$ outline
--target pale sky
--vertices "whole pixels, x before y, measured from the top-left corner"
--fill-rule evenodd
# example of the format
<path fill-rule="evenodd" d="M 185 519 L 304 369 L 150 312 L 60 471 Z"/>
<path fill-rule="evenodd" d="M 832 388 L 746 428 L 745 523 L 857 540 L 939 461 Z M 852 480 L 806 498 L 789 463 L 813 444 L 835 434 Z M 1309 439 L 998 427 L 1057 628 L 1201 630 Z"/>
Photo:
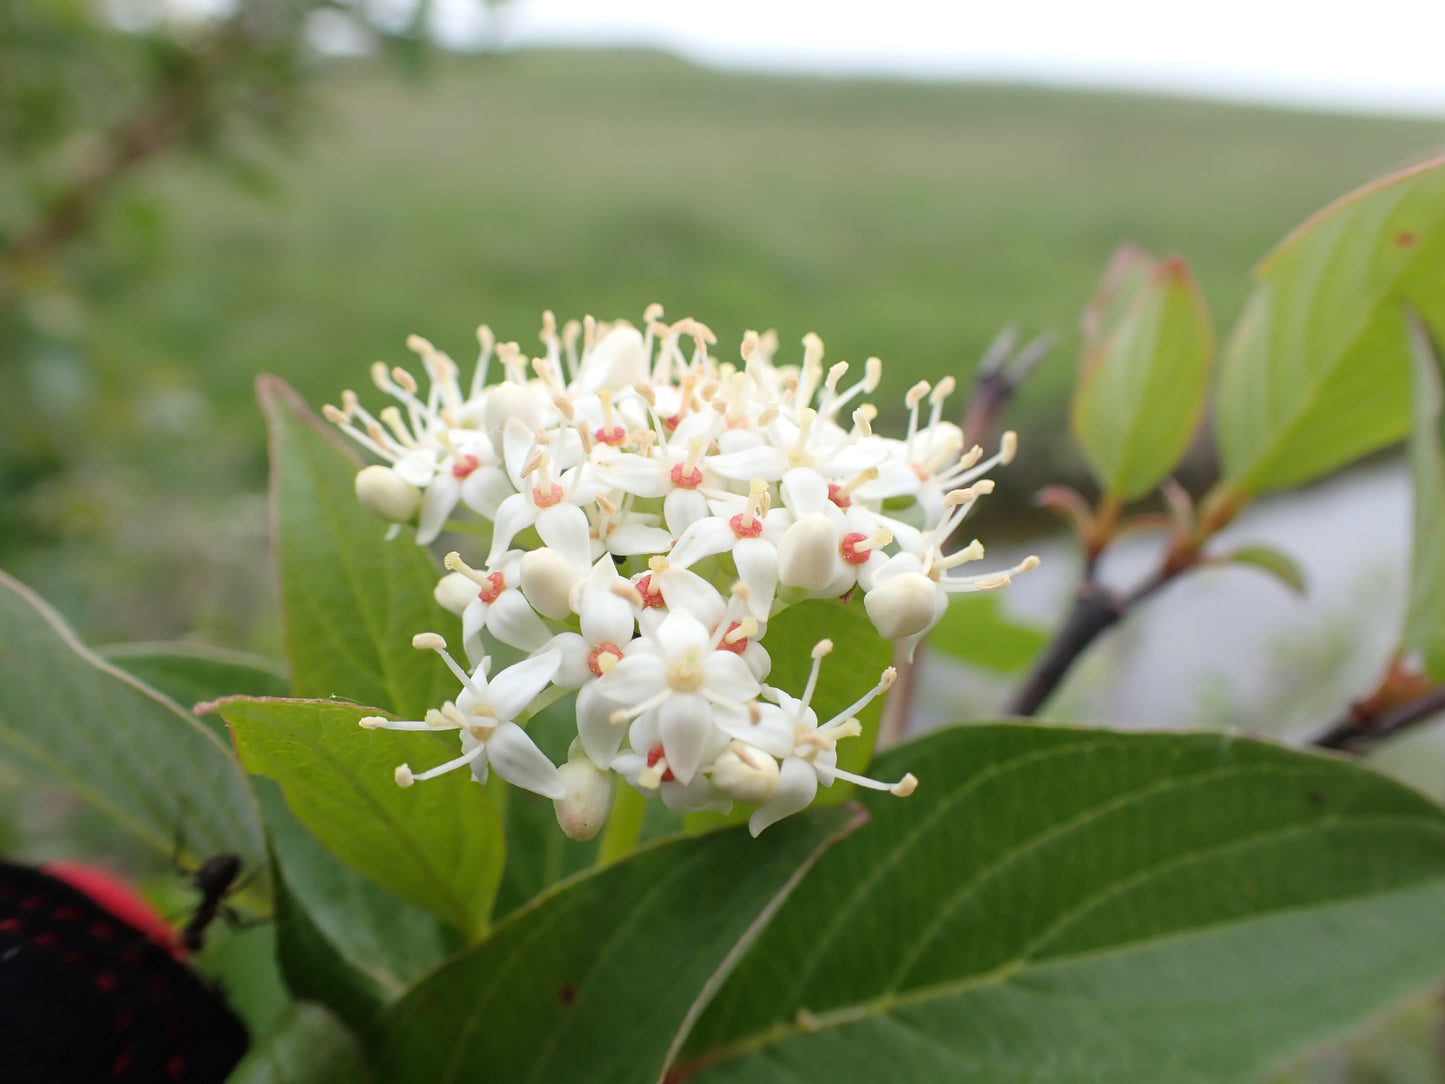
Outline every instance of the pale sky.
<path fill-rule="evenodd" d="M 1254 100 L 1445 115 L 1445 0 L 1378 0 L 1350 4 L 1316 0 L 1206 0 L 1189 4 L 1154 0 L 989 0 L 886 0 L 878 3 L 802 0 L 518 0 L 493 16 L 506 44 L 628 44 L 660 47 L 709 64 L 735 68 L 1019 80 L 1157 89 Z M 476 33 L 475 0 L 436 0 L 438 31 L 460 44 Z"/>

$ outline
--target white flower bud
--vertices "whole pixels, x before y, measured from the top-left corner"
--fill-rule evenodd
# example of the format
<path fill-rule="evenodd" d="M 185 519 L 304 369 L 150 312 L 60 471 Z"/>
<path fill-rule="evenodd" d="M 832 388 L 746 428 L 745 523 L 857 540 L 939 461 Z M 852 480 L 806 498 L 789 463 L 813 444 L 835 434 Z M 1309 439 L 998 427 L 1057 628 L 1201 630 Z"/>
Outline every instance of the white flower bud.
<path fill-rule="evenodd" d="M 613 777 L 585 758 L 569 760 L 558 769 L 565 792 L 562 797 L 553 800 L 558 822 L 564 833 L 574 840 L 585 841 L 594 837 L 604 824 L 610 812 L 614 796 Z"/>
<path fill-rule="evenodd" d="M 637 329 L 624 325 L 615 328 L 601 339 L 583 361 L 577 382 L 587 391 L 594 392 L 603 388 L 618 389 L 631 386 L 635 382 L 648 381 L 650 374 L 643 336 Z"/>
<path fill-rule="evenodd" d="M 778 578 L 783 585 L 811 591 L 822 591 L 832 581 L 837 557 L 838 534 L 828 517 L 819 512 L 800 519 L 788 527 L 778 545 Z"/>
<path fill-rule="evenodd" d="M 520 586 L 528 601 L 541 614 L 554 620 L 565 620 L 570 614 L 569 598 L 577 577 L 576 569 L 560 554 L 549 547 L 527 552 L 520 561 Z"/>
<path fill-rule="evenodd" d="M 536 431 L 542 424 L 542 409 L 535 394 L 527 389 L 509 382 L 504 382 L 489 388 L 483 409 L 484 428 L 493 448 L 499 450 L 503 448 L 503 432 L 509 419 L 518 418 L 531 430 Z"/>
<path fill-rule="evenodd" d="M 711 773 L 711 780 L 716 789 L 736 801 L 757 805 L 767 800 L 777 788 L 779 779 L 779 764 L 774 758 L 756 747 L 735 739 L 717 759 Z"/>
<path fill-rule="evenodd" d="M 412 520 L 420 506 L 422 497 L 420 490 L 390 467 L 379 465 L 371 465 L 362 469 L 357 475 L 355 481 L 355 493 L 362 506 L 385 521 L 393 523 L 402 523 Z"/>
<path fill-rule="evenodd" d="M 887 579 L 865 595 L 864 604 L 868 616 L 881 636 L 890 641 L 927 631 L 937 619 L 941 608 L 940 603 L 946 601 L 938 585 L 922 573 L 908 572 Z"/>
<path fill-rule="evenodd" d="M 467 576 L 459 572 L 449 572 L 439 580 L 433 592 L 435 601 L 448 611 L 458 615 L 462 614 L 470 603 L 478 597 L 478 584 Z"/>

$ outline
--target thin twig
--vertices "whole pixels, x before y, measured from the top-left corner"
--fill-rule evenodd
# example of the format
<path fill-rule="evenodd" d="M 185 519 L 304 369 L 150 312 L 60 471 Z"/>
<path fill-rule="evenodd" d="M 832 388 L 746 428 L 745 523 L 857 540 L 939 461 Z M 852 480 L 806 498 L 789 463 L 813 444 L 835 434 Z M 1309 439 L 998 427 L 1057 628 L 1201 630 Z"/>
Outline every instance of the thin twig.
<path fill-rule="evenodd" d="M 1361 754 L 1385 739 L 1395 736 L 1430 719 L 1445 710 L 1445 685 L 1438 686 L 1407 702 L 1384 711 L 1372 712 L 1358 704 L 1352 705 L 1348 712 L 1310 743 L 1316 747 Z"/>
<path fill-rule="evenodd" d="M 1078 587 L 1073 607 L 1060 630 L 1036 662 L 1027 678 L 1005 710 L 1016 716 L 1032 716 L 1046 702 L 1088 647 L 1136 606 L 1165 586 L 1191 565 L 1177 563 L 1166 557 L 1158 571 L 1131 592 L 1122 594 L 1108 590 L 1098 582 L 1096 564 L 1088 564 Z"/>
<path fill-rule="evenodd" d="M 992 440 L 1000 414 L 1016 392 L 1053 345 L 1053 337 L 1047 334 L 1034 338 L 1015 354 L 1016 330 L 1010 326 L 998 334 L 986 351 L 977 369 L 973 388 L 963 415 L 962 428 L 971 443 L 987 446 Z"/>

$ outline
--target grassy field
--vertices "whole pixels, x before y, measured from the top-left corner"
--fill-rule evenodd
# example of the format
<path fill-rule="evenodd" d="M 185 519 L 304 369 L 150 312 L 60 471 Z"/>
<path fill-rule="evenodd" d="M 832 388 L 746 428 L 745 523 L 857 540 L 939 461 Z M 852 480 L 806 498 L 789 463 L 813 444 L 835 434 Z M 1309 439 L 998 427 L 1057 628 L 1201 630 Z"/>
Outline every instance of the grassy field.
<path fill-rule="evenodd" d="M 1445 124 L 1272 111 L 1174 100 L 981 86 L 782 78 L 709 72 L 655 54 L 539 53 L 444 60 L 424 82 L 405 85 L 363 64 L 338 65 L 325 75 L 324 104 L 301 151 L 279 162 L 274 190 L 259 198 L 185 164 L 167 163 L 138 180 L 161 191 L 168 225 L 164 266 L 111 289 L 91 306 L 83 350 L 105 420 L 76 438 L 75 455 L 152 482 L 137 499 L 149 523 L 166 523 L 170 543 L 134 557 L 121 582 L 170 585 L 193 539 L 207 537 L 206 516 L 239 517 L 232 539 L 253 540 L 254 503 L 215 513 L 215 501 L 258 492 L 264 483 L 263 435 L 250 392 L 257 371 L 281 373 L 317 404 L 363 382 L 372 359 L 405 360 L 404 335 L 417 330 L 466 361 L 474 352 L 473 328 L 486 320 L 504 337 L 533 343 L 541 309 L 637 318 L 650 300 L 706 320 L 730 348 L 747 328 L 777 327 L 787 350 L 809 329 L 823 335 L 830 360 L 882 356 L 888 401 L 919 377 L 966 371 L 1002 324 L 1059 334 L 1060 344 L 1013 411 L 1026 440 L 1018 470 L 1030 485 L 1066 462 L 1057 433 L 1074 367 L 1074 320 L 1114 245 L 1125 239 L 1188 257 L 1203 282 L 1222 331 L 1242 304 L 1250 265 L 1301 218 L 1337 194 L 1445 144 Z M 164 606 L 109 606 L 93 623 L 108 634 L 175 633 L 201 625 L 213 565 L 184 591 L 169 586 Z M 79 530 L 76 554 L 116 545 L 98 517 Z M 64 574 L 25 560 L 39 586 Z"/>

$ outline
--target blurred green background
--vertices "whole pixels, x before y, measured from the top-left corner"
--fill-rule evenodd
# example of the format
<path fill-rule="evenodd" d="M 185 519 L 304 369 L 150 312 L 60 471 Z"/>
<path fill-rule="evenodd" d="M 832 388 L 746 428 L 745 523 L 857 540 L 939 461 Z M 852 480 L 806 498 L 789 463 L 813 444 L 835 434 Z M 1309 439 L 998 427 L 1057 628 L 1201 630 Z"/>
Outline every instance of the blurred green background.
<path fill-rule="evenodd" d="M 0 445 L 0 563 L 53 599 L 91 641 L 184 636 L 268 651 L 275 645 L 264 538 L 265 439 L 250 389 L 257 372 L 280 373 L 317 405 L 365 382 L 371 360 L 409 361 L 403 338 L 418 331 L 468 363 L 478 322 L 530 345 L 543 311 L 638 319 L 650 300 L 706 321 L 731 348 L 748 328 L 777 327 L 786 352 L 816 329 L 833 359 L 884 358 L 884 411 L 917 379 L 952 371 L 964 379 L 1002 325 L 1055 334 L 1059 343 L 1010 411 L 1025 448 L 995 515 L 1021 515 L 1035 485 L 1079 470 L 1061 435 L 1077 317 L 1114 245 L 1125 239 L 1186 256 L 1203 282 L 1222 333 L 1240 307 L 1250 266 L 1306 214 L 1360 182 L 1421 157 L 1445 141 L 1445 124 L 1255 109 L 1190 101 L 1003 87 L 723 74 L 652 53 L 562 51 L 432 58 L 400 69 L 383 58 L 291 61 L 275 77 L 291 90 L 236 135 L 157 155 L 120 175 L 81 232 L 28 265 L 0 297 L 4 438 Z M 12 243 L 37 209 L 32 160 L 0 181 L 0 225 Z M 43 160 L 53 188 L 66 182 L 63 154 Z M 84 141 L 83 116 L 68 138 Z"/>

